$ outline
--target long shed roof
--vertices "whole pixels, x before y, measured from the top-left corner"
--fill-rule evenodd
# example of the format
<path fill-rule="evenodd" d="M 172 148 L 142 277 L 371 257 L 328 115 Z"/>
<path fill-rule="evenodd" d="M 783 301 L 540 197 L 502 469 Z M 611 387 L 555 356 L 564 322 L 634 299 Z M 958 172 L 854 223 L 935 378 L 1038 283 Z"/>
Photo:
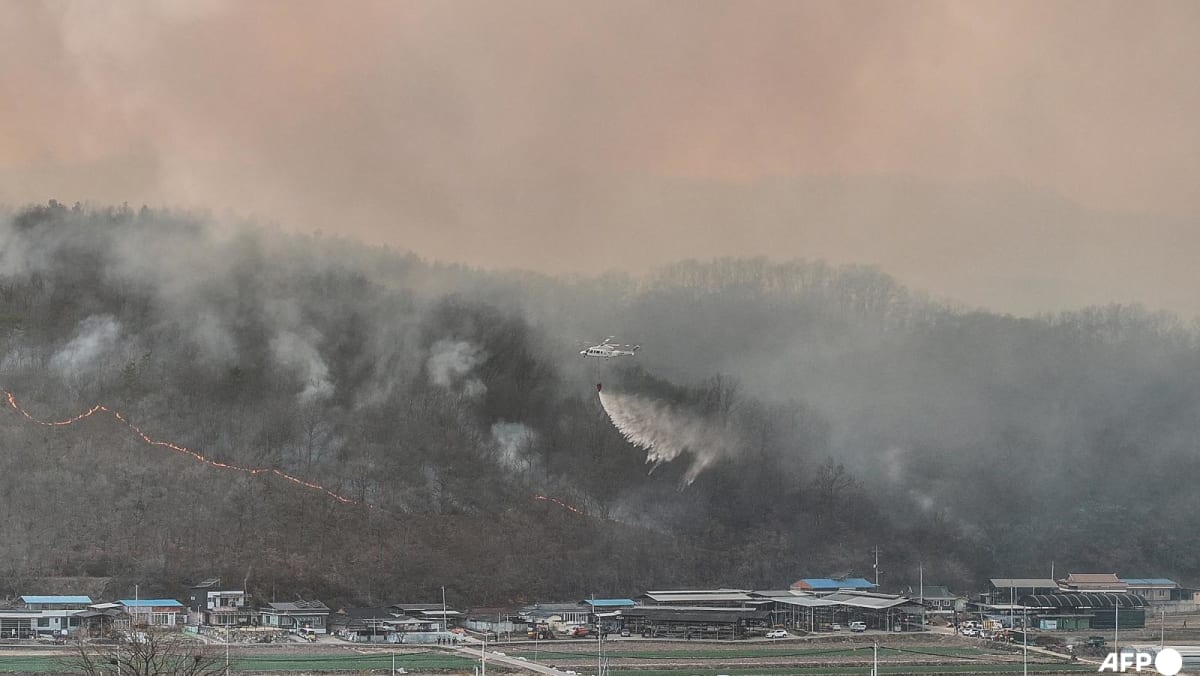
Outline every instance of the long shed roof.
<path fill-rule="evenodd" d="M 839 593 L 823 597 L 827 600 L 840 605 L 873 609 L 885 609 L 916 602 L 906 597 L 883 595 L 872 595 Z"/>
<path fill-rule="evenodd" d="M 1175 581 L 1165 578 L 1123 578 L 1128 585 L 1141 587 L 1154 586 L 1178 587 L 1179 585 Z"/>
<path fill-rule="evenodd" d="M 77 595 L 52 595 L 46 596 L 29 595 L 19 597 L 25 604 L 91 604 L 92 600 L 89 596 Z"/>
<path fill-rule="evenodd" d="M 644 607 L 622 610 L 622 617 L 642 617 L 657 621 L 670 620 L 685 622 L 711 622 L 732 623 L 747 619 L 760 620 L 767 620 L 771 614 L 767 611 L 730 608 L 692 608 Z"/>
<path fill-rule="evenodd" d="M 776 597 L 769 600 L 778 603 L 800 607 L 819 607 L 837 605 L 837 602 L 829 600 L 829 597 L 801 596 L 795 596 L 791 597 Z"/>
<path fill-rule="evenodd" d="M 310 601 L 284 602 L 272 602 L 267 604 L 268 609 L 280 612 L 329 612 L 331 609 L 322 602 L 315 600 Z"/>
<path fill-rule="evenodd" d="M 591 599 L 583 601 L 594 608 L 609 607 L 632 607 L 637 604 L 631 599 Z"/>
<path fill-rule="evenodd" d="M 1022 606 L 1042 608 L 1092 608 L 1107 609 L 1116 607 L 1127 608 L 1146 608 L 1147 602 L 1135 594 L 1103 592 L 1068 592 L 1070 593 L 1028 595 L 1021 598 L 1020 602 Z"/>
<path fill-rule="evenodd" d="M 1058 588 L 1058 584 L 1055 580 L 1047 578 L 993 578 L 989 580 L 993 587 L 998 589 L 1005 588 Z"/>
<path fill-rule="evenodd" d="M 802 579 L 793 584 L 793 587 L 817 590 L 834 590 L 846 588 L 853 589 L 871 589 L 877 587 L 874 583 L 869 581 L 864 578 L 860 577 L 856 578 L 835 579 L 829 578 L 808 578 Z"/>
<path fill-rule="evenodd" d="M 716 591 L 710 592 L 700 591 L 702 592 L 647 592 L 644 596 L 657 602 L 684 602 L 707 601 L 749 601 L 753 598 L 746 592 L 738 591 L 720 592 Z"/>

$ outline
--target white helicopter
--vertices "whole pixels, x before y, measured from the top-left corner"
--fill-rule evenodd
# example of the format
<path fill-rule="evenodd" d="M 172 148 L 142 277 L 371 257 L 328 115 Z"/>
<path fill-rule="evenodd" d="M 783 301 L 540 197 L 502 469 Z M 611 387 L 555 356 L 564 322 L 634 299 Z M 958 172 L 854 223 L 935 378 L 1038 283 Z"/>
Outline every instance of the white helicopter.
<path fill-rule="evenodd" d="M 615 336 L 609 336 L 599 344 L 581 350 L 579 354 L 585 357 L 601 357 L 606 359 L 616 357 L 634 356 L 641 345 L 620 345 L 612 342 Z"/>

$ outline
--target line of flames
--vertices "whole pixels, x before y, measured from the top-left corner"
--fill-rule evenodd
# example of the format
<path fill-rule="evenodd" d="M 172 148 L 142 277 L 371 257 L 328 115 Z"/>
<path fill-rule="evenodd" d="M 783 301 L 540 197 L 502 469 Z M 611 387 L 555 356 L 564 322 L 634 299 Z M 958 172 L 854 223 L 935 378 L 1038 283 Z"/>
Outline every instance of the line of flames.
<path fill-rule="evenodd" d="M 218 469 L 241 472 L 252 476 L 271 475 L 308 489 L 323 492 L 340 503 L 351 505 L 363 504 L 369 507 L 380 509 L 375 506 L 340 494 L 320 484 L 297 477 L 275 468 L 265 467 L 249 467 L 213 460 L 199 452 L 174 442 L 159 440 L 152 438 L 120 412 L 101 404 L 94 405 L 89 409 L 73 417 L 57 421 L 47 421 L 35 417 L 19 405 L 14 394 L 7 390 L 0 389 L 4 394 L 10 407 L 30 422 L 47 427 L 58 427 L 67 426 L 89 418 L 98 413 L 106 413 L 126 426 L 146 444 L 167 449 L 188 456 L 205 465 Z M 551 502 L 579 515 L 587 515 L 583 511 L 553 497 L 535 495 L 536 500 Z"/>
<path fill-rule="evenodd" d="M 203 464 L 218 469 L 242 472 L 253 476 L 264 475 L 272 475 L 306 488 L 323 492 L 342 504 L 361 504 L 357 500 L 337 493 L 317 483 L 294 476 L 275 468 L 265 467 L 249 467 L 214 460 L 197 451 L 173 442 L 154 439 L 120 412 L 100 404 L 95 405 L 83 413 L 67 419 L 58 421 L 46 421 L 35 417 L 19 405 L 14 394 L 6 390 L 0 390 L 5 393 L 9 406 L 33 423 L 49 427 L 67 426 L 88 418 L 98 413 L 107 413 L 130 429 L 144 442 L 149 445 L 168 449 L 190 457 Z"/>
<path fill-rule="evenodd" d="M 550 502 L 581 516 L 586 516 L 586 512 L 578 508 L 568 504 L 557 498 L 540 495 L 536 495 L 534 499 L 542 501 Z"/>

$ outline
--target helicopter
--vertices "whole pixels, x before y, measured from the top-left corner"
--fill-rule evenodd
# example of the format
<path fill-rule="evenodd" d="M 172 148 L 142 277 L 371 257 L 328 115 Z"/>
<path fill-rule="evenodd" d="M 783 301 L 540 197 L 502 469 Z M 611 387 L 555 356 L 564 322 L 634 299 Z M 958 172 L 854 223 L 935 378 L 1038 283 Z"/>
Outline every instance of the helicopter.
<path fill-rule="evenodd" d="M 615 336 L 609 336 L 599 344 L 581 350 L 579 354 L 585 357 L 601 357 L 606 359 L 616 357 L 635 356 L 636 351 L 642 346 L 638 345 L 621 345 L 613 343 Z"/>

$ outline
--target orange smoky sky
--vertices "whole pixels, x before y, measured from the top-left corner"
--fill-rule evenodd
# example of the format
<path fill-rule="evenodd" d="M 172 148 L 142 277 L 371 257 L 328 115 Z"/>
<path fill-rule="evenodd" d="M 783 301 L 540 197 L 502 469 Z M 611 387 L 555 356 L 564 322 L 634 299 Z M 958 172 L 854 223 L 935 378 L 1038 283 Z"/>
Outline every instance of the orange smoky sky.
<path fill-rule="evenodd" d="M 263 2 L 19 2 L 0 6 L 0 201 L 14 205 L 51 199 L 231 210 L 302 231 L 322 230 L 473 265 L 588 274 L 614 268 L 638 272 L 678 258 L 761 255 L 873 264 L 930 293 L 1003 311 L 1032 312 L 1096 303 L 1136 301 L 1189 314 L 1200 312 L 1200 227 L 1200 2 L 761 2 L 747 1 L 465 2 Z"/>

